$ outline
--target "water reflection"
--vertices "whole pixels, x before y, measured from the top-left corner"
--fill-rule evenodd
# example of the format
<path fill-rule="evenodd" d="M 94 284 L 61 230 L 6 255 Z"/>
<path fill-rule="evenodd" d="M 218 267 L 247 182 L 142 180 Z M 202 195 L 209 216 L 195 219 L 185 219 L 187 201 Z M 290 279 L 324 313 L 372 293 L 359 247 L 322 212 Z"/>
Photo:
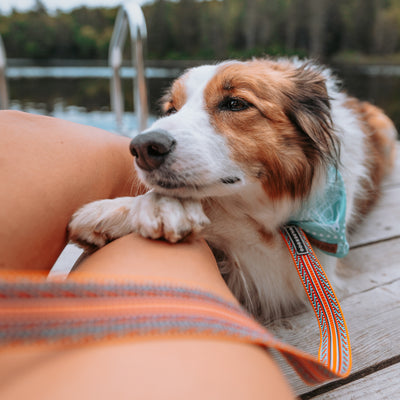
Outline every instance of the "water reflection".
<path fill-rule="evenodd" d="M 74 78 L 70 79 L 38 78 L 23 78 L 21 79 L 9 79 L 10 103 L 12 109 L 48 115 L 102 128 L 111 131 L 116 131 L 115 117 L 110 108 L 110 80 L 103 78 Z M 158 100 L 170 84 L 173 78 L 164 78 L 148 79 L 148 87 L 150 106 L 150 114 L 149 122 L 155 119 L 159 112 Z M 133 94 L 133 84 L 131 79 L 123 79 L 123 85 L 125 105 L 124 126 L 127 130 L 135 130 L 137 125 L 136 117 L 134 113 Z"/>
<path fill-rule="evenodd" d="M 49 115 L 103 128 L 112 131 L 116 130 L 115 120 L 110 108 L 109 78 L 105 77 L 99 77 L 98 73 L 93 73 L 93 77 L 54 78 L 50 77 L 33 78 L 9 77 L 8 81 L 11 103 L 11 108 L 31 112 Z M 393 120 L 400 131 L 400 74 L 395 75 L 379 74 L 368 69 L 353 68 L 335 66 L 334 70 L 343 81 L 343 87 L 348 93 L 361 99 L 369 101 L 384 109 Z M 147 79 L 148 87 L 151 117 L 150 122 L 159 114 L 158 101 L 179 71 L 165 69 L 165 74 L 161 77 Z M 136 129 L 136 119 L 133 112 L 132 79 L 123 79 L 123 84 L 126 113 L 124 117 L 124 125 L 129 130 Z M 64 72 L 68 74 L 68 66 Z"/>
<path fill-rule="evenodd" d="M 349 94 L 372 103 L 383 109 L 394 122 L 397 128 L 400 133 L 400 73 L 391 75 L 387 73 L 379 74 L 375 72 L 389 71 L 387 69 L 369 68 L 347 68 L 343 67 L 337 70 L 338 75 L 342 78 L 344 88 Z M 400 72 L 398 68 L 396 71 Z"/>

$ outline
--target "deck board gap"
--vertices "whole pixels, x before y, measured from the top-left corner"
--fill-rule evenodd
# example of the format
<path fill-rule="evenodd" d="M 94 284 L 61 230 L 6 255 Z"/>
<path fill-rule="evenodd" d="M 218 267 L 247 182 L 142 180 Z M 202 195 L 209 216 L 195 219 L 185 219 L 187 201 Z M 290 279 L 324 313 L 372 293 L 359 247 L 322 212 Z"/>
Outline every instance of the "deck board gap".
<path fill-rule="evenodd" d="M 344 298 L 348 299 L 352 297 L 357 297 L 361 294 L 367 293 L 374 290 L 378 288 L 381 288 L 385 286 L 390 285 L 400 280 L 400 278 L 396 278 L 390 281 L 387 281 L 383 283 L 377 284 L 379 285 L 372 286 L 366 289 L 358 291 L 357 293 L 354 293 L 344 297 Z"/>
<path fill-rule="evenodd" d="M 367 376 L 382 370 L 389 367 L 400 363 L 400 354 L 387 359 L 382 361 L 378 363 L 365 368 L 351 375 L 347 378 L 335 381 L 319 387 L 316 389 L 301 395 L 298 398 L 302 400 L 306 400 L 311 399 L 320 395 L 341 387 L 345 385 L 356 381 Z"/>
<path fill-rule="evenodd" d="M 400 235 L 395 235 L 395 236 L 384 238 L 383 239 L 375 240 L 363 243 L 357 244 L 353 246 L 351 244 L 350 249 L 351 250 L 352 250 L 370 246 L 371 245 L 379 244 L 381 243 L 388 242 L 388 241 L 400 239 Z"/>

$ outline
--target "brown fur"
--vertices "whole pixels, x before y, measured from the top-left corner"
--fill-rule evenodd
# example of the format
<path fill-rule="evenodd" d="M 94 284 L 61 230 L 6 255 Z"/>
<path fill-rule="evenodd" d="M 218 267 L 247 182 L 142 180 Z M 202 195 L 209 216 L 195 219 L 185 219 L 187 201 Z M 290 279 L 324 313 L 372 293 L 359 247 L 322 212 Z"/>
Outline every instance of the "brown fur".
<path fill-rule="evenodd" d="M 185 74 L 177 80 L 175 80 L 172 86 L 166 94 L 162 98 L 160 102 L 162 111 L 163 114 L 167 114 L 172 111 L 178 110 L 185 104 L 187 96 L 186 95 L 185 84 L 184 86 Z"/>
<path fill-rule="evenodd" d="M 223 66 L 213 79 L 208 84 L 204 93 L 205 103 L 215 129 L 226 136 L 234 159 L 256 179 L 261 179 L 266 192 L 273 199 L 277 200 L 286 196 L 303 198 L 309 193 L 316 168 L 335 159 L 335 143 L 330 118 L 329 101 L 323 77 L 317 71 L 306 68 L 295 69 L 292 64 L 283 64 L 265 60 Z M 225 97 L 237 97 L 245 100 L 254 106 L 239 113 L 221 111 L 218 106 Z"/>
<path fill-rule="evenodd" d="M 366 151 L 369 156 L 367 160 L 367 164 L 369 176 L 362 183 L 365 190 L 363 198 L 356 198 L 356 206 L 357 212 L 360 217 L 368 213 L 379 198 L 381 193 L 381 184 L 383 179 L 390 171 L 394 165 L 395 155 L 395 150 L 393 134 L 395 128 L 392 122 L 384 113 L 381 109 L 369 103 L 360 101 L 354 98 L 349 98 L 345 105 L 355 111 L 359 118 L 363 130 L 366 136 L 365 143 L 367 147 Z"/>

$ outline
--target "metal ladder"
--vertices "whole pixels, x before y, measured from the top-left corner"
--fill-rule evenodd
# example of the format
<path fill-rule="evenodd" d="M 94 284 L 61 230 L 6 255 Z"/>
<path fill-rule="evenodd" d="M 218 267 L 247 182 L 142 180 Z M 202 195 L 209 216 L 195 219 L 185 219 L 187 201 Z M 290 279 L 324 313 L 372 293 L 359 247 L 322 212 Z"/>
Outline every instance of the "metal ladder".
<path fill-rule="evenodd" d="M 1 36 L 0 37 L 0 109 L 7 109 L 9 105 L 8 96 L 6 77 L 6 54 L 4 45 Z"/>
<path fill-rule="evenodd" d="M 148 111 L 147 91 L 144 68 L 143 53 L 143 42 L 147 36 L 146 22 L 141 7 L 133 0 L 125 1 L 120 8 L 117 15 L 109 48 L 109 64 L 113 69 L 110 91 L 111 95 L 111 108 L 115 112 L 118 132 L 123 133 L 123 120 L 124 104 L 120 73 L 121 66 L 123 61 L 123 51 L 125 42 L 127 37 L 128 29 L 130 33 L 132 66 L 134 66 L 136 71 L 133 81 L 133 93 L 137 119 L 138 123 L 138 132 L 143 130 L 147 127 Z"/>

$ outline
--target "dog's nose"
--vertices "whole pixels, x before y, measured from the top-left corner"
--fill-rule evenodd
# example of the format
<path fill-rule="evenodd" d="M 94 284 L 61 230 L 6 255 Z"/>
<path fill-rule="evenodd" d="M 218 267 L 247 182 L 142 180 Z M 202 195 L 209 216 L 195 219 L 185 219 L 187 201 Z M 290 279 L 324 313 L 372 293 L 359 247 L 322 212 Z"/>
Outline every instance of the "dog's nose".
<path fill-rule="evenodd" d="M 133 138 L 130 144 L 130 150 L 132 154 L 136 159 L 137 165 L 144 170 L 149 171 L 156 169 L 164 162 L 175 146 L 176 142 L 168 132 L 160 129 L 147 132 L 147 133 L 140 134 Z"/>

